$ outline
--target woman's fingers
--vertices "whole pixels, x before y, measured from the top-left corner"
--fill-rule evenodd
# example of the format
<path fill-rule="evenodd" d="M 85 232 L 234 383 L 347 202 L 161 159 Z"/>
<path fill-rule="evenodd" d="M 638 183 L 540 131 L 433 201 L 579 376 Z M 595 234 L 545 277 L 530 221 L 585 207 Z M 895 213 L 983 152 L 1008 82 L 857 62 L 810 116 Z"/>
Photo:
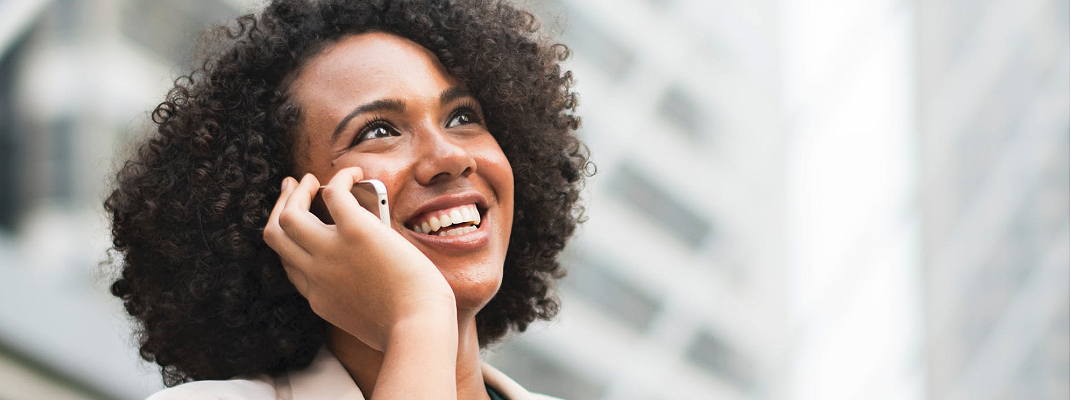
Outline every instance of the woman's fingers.
<path fill-rule="evenodd" d="M 323 190 L 324 201 L 336 224 L 344 227 L 348 221 L 362 221 L 356 224 L 375 224 L 379 220 L 373 220 L 370 213 L 362 209 L 351 192 L 355 183 L 363 179 L 363 171 L 358 167 L 351 167 L 338 171 Z"/>
<path fill-rule="evenodd" d="M 306 293 L 308 286 L 308 277 L 298 268 L 293 265 L 309 265 L 312 261 L 312 255 L 289 236 L 282 228 L 279 223 L 279 219 L 289 198 L 294 192 L 298 185 L 297 181 L 287 176 L 283 181 L 279 197 L 270 214 L 269 219 L 264 229 L 263 237 L 266 243 L 279 254 L 281 262 L 289 280 L 293 283 L 300 293 Z"/>
<path fill-rule="evenodd" d="M 278 199 L 271 212 L 267 223 L 264 229 L 263 238 L 267 244 L 279 254 L 284 259 L 284 265 L 294 262 L 300 263 L 304 263 L 311 259 L 310 253 L 295 242 L 281 227 L 279 223 L 279 218 L 283 210 L 288 199 L 297 187 L 297 182 L 293 178 L 287 177 L 283 181 L 283 185 Z"/>
<path fill-rule="evenodd" d="M 300 246 L 310 253 L 315 253 L 330 241 L 331 230 L 309 211 L 312 200 L 319 189 L 319 182 L 312 174 L 306 174 L 290 193 L 280 214 L 278 222 L 283 231 Z"/>

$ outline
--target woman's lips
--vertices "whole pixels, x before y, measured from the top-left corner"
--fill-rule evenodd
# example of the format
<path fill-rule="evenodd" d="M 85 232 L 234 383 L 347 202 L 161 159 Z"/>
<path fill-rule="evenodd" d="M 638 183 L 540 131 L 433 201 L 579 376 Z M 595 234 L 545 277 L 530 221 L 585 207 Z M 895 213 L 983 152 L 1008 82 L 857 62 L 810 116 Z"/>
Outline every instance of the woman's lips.
<path fill-rule="evenodd" d="M 447 236 L 442 236 L 429 234 L 418 232 L 408 228 L 404 229 L 404 233 L 414 241 L 423 244 L 428 247 L 435 250 L 447 253 L 460 253 L 477 250 L 487 245 L 490 241 L 490 225 L 493 223 L 487 217 L 483 217 L 481 223 L 473 230 L 459 234 Z"/>
<path fill-rule="evenodd" d="M 489 244 L 494 221 L 488 220 L 496 206 L 489 205 L 485 196 L 473 189 L 437 197 L 425 203 L 405 220 L 401 231 L 412 243 L 422 245 L 428 250 L 448 254 L 470 252 L 481 248 Z M 446 231 L 460 227 L 475 226 L 477 229 L 461 233 L 457 231 L 447 232 L 451 235 L 439 236 L 439 231 L 443 231 L 443 225 L 446 225 Z M 431 217 L 439 219 L 440 227 L 433 229 Z M 444 217 L 449 220 L 449 224 L 443 224 Z"/>

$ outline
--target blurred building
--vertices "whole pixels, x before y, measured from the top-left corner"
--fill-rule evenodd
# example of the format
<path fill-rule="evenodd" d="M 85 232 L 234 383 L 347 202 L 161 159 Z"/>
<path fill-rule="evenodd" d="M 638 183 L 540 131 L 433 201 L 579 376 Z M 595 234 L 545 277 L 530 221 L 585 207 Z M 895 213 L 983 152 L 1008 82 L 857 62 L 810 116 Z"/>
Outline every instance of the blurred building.
<path fill-rule="evenodd" d="M 783 358 L 790 366 L 784 399 L 924 399 L 924 366 L 917 360 L 921 341 L 920 237 L 917 180 L 917 135 L 914 123 L 915 93 L 913 75 L 913 3 L 894 0 L 851 1 L 784 0 L 780 2 L 786 113 L 790 119 L 788 126 L 787 187 L 789 254 L 787 260 L 792 351 Z"/>
<path fill-rule="evenodd" d="M 238 15 L 238 1 L 60 0 L 20 0 L 0 2 L 0 180 L 6 185 L 0 196 L 0 299 L 0 399 L 140 399 L 162 386 L 157 369 L 138 360 L 129 325 L 118 301 L 108 294 L 109 272 L 100 268 L 111 238 L 101 205 L 105 190 L 117 164 L 114 155 L 126 152 L 126 138 L 144 131 L 150 111 L 168 89 L 172 80 L 189 62 L 199 32 L 210 25 Z"/>
<path fill-rule="evenodd" d="M 1068 1 L 1020 1 L 990 0 L 971 2 L 917 2 L 917 37 L 918 109 L 925 274 L 926 338 L 924 353 L 930 399 L 1067 399 L 1069 395 L 1069 249 L 1068 224 L 1069 186 L 1069 80 Z"/>
<path fill-rule="evenodd" d="M 749 1 L 562 0 L 530 2 L 548 30 L 571 48 L 573 56 L 568 65 L 575 73 L 583 126 L 581 135 L 593 151 L 598 173 L 589 182 L 586 202 L 588 219 L 565 259 L 568 274 L 561 289 L 564 306 L 558 321 L 537 327 L 493 351 L 491 361 L 535 390 L 569 399 L 780 398 L 787 333 L 784 216 L 784 123 L 781 110 L 777 2 Z"/>

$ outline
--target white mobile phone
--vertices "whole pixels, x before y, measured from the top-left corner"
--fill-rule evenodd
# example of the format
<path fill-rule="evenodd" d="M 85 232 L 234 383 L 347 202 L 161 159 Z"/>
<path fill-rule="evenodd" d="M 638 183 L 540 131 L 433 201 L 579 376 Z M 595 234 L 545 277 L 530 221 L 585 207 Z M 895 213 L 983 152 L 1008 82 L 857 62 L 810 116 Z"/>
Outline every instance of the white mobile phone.
<path fill-rule="evenodd" d="M 352 188 L 351 192 L 361 206 L 380 218 L 385 225 L 390 226 L 389 210 L 385 185 L 381 181 L 374 179 L 358 181 Z M 322 197 L 323 187 L 321 187 L 314 198 L 310 207 L 310 212 L 317 216 L 326 224 L 333 224 L 334 222 Z"/>

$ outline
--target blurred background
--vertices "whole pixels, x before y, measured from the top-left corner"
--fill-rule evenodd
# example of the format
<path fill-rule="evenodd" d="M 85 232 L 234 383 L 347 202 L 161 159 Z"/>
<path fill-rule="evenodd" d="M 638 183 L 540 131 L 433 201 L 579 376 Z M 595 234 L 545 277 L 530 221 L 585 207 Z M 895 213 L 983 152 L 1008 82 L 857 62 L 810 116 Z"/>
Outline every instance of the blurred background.
<path fill-rule="evenodd" d="M 1069 5 L 1063 0 L 529 0 L 519 3 L 542 18 L 545 30 L 572 48 L 583 129 L 599 171 L 587 186 L 588 221 L 564 256 L 569 272 L 560 289 L 564 304 L 560 317 L 492 349 L 484 356 L 530 389 L 574 400 L 672 399 L 1069 399 L 1069 269 Z M 139 361 L 122 306 L 105 290 L 114 272 L 101 268 L 110 240 L 101 202 L 119 158 L 147 130 L 148 113 L 189 65 L 201 30 L 261 6 L 253 0 L 0 0 L 0 236 L 0 399 L 139 399 L 163 386 L 155 367 Z"/>

